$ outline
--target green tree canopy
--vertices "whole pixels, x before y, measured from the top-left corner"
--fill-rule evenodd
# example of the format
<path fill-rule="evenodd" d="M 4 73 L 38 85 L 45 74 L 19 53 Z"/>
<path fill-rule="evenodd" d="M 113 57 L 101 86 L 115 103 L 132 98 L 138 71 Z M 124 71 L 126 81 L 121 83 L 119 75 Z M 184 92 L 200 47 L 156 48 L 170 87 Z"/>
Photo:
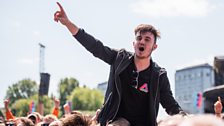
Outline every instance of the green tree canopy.
<path fill-rule="evenodd" d="M 72 105 L 73 109 L 78 110 L 94 110 L 94 111 L 100 108 L 103 102 L 103 99 L 104 97 L 100 91 L 95 89 L 83 88 L 76 88 L 72 93 L 70 97 L 68 98 L 72 101 Z"/>
<path fill-rule="evenodd" d="M 59 96 L 60 104 L 62 112 L 64 113 L 63 106 L 66 102 L 67 101 L 67 97 L 72 94 L 70 93 L 77 87 L 79 87 L 79 83 L 78 80 L 77 80 L 74 78 L 63 78 L 65 79 L 61 79 L 59 85 L 58 84 Z"/>
<path fill-rule="evenodd" d="M 5 98 L 10 99 L 10 105 L 11 105 L 16 101 L 20 99 L 25 99 L 30 97 L 38 93 L 38 86 L 36 82 L 29 79 L 24 79 L 16 83 L 11 86 L 9 86 L 6 94 Z"/>
<path fill-rule="evenodd" d="M 11 109 L 14 115 L 14 116 L 18 117 L 27 116 L 27 115 L 29 111 L 29 103 L 32 101 L 25 99 L 20 99 L 16 101 L 12 104 L 12 105 Z"/>
<path fill-rule="evenodd" d="M 14 113 L 16 117 L 27 116 L 27 115 L 29 112 L 29 106 L 31 102 L 34 102 L 35 106 L 35 111 L 37 111 L 38 105 L 38 96 L 37 94 L 27 99 L 20 99 L 16 101 L 12 104 L 11 110 L 13 111 L 13 115 Z M 54 106 L 53 100 L 47 96 L 43 96 L 44 110 L 44 115 L 49 114 L 51 114 Z"/>

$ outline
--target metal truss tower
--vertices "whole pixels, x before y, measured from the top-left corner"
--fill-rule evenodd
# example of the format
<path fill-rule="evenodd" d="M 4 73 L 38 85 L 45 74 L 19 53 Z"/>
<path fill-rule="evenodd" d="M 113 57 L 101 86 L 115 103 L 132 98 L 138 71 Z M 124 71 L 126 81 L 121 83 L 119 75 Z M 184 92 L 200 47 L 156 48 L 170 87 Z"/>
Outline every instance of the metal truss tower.
<path fill-rule="evenodd" d="M 45 63 L 44 65 L 45 61 L 44 62 L 45 51 L 45 46 L 43 44 L 39 43 L 40 49 L 40 53 L 39 57 L 40 55 L 39 60 L 39 72 L 40 74 L 45 72 L 45 66 L 44 68 Z"/>

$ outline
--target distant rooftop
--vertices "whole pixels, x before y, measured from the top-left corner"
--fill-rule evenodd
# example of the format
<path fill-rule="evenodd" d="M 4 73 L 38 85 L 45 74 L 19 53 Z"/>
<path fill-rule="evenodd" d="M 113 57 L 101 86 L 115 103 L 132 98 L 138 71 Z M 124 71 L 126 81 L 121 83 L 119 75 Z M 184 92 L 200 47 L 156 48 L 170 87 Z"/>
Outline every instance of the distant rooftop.
<path fill-rule="evenodd" d="M 104 82 L 100 83 L 99 82 L 98 86 L 107 84 L 107 81 Z"/>
<path fill-rule="evenodd" d="M 224 60 L 224 56 L 215 56 L 215 59 Z"/>
<path fill-rule="evenodd" d="M 185 67 L 181 69 L 176 70 L 176 72 L 178 72 L 182 71 L 196 68 L 200 67 L 204 67 L 211 68 L 213 67 L 207 63 L 203 63 L 205 64 L 200 64 L 191 66 Z"/>
<path fill-rule="evenodd" d="M 211 96 L 217 97 L 217 95 L 220 96 L 221 94 L 224 95 L 223 93 L 224 91 L 224 85 L 219 85 L 221 86 L 217 86 L 209 88 L 204 91 L 204 96 L 205 96 L 209 97 L 207 96 L 213 97 Z"/>

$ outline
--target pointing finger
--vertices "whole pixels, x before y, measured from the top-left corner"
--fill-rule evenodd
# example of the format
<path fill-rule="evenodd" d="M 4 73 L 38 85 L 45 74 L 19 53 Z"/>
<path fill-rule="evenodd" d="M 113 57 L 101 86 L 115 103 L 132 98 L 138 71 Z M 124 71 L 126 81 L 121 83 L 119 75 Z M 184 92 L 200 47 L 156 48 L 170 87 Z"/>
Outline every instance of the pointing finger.
<path fill-rule="evenodd" d="M 59 2 L 56 2 L 60 9 L 60 11 L 64 13 L 64 9 L 63 8 Z"/>
<path fill-rule="evenodd" d="M 221 102 L 221 99 L 219 95 L 218 97 L 218 101 Z"/>

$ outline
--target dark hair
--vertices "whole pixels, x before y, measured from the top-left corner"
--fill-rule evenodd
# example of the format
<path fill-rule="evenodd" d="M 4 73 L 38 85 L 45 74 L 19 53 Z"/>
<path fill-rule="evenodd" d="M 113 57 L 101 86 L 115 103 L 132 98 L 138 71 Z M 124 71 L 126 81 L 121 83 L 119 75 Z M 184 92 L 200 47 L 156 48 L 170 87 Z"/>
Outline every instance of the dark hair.
<path fill-rule="evenodd" d="M 37 122 L 37 117 L 35 115 L 31 115 L 26 118 L 30 119 L 35 125 Z"/>
<path fill-rule="evenodd" d="M 36 118 L 38 121 L 42 121 L 43 120 L 43 116 L 39 113 L 37 112 L 33 112 L 27 116 L 28 118 L 33 115 L 35 118 L 36 116 Z"/>
<path fill-rule="evenodd" d="M 65 126 L 89 126 L 91 122 L 90 122 L 89 118 L 88 118 L 84 115 L 80 113 L 76 113 L 74 114 L 70 114 L 64 118 L 62 120 L 62 125 Z"/>
<path fill-rule="evenodd" d="M 139 32 L 141 33 L 139 34 L 147 32 L 150 32 L 154 35 L 155 41 L 156 44 L 157 39 L 158 38 L 162 37 L 160 36 L 160 32 L 151 25 L 147 24 L 141 24 L 137 26 L 134 31 L 135 35 Z"/>
<path fill-rule="evenodd" d="M 20 117 L 19 119 L 24 125 L 25 126 L 34 126 L 33 122 L 29 119 L 25 117 Z M 17 125 L 17 124 L 16 123 L 16 125 Z"/>
<path fill-rule="evenodd" d="M 15 122 L 11 121 L 7 121 L 6 123 L 5 121 L 5 126 L 15 126 Z"/>
<path fill-rule="evenodd" d="M 49 123 L 42 123 L 41 126 L 49 126 Z"/>

